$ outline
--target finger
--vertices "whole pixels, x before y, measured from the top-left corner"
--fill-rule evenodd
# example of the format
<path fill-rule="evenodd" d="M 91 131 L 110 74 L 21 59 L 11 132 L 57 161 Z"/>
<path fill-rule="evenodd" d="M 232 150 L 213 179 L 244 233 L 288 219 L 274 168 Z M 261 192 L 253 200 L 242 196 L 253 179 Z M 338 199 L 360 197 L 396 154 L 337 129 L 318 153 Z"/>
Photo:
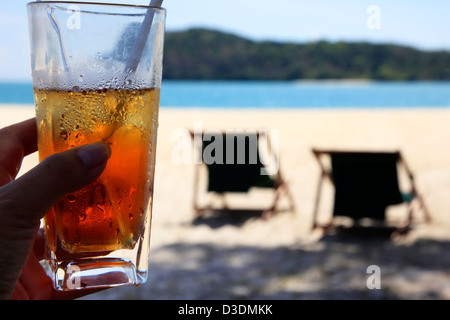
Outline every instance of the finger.
<path fill-rule="evenodd" d="M 40 228 L 36 234 L 33 245 L 33 252 L 37 259 L 40 260 L 44 259 L 46 252 L 46 242 L 44 230 L 43 228 Z"/>
<path fill-rule="evenodd" d="M 13 293 L 11 299 L 18 299 L 41 300 L 45 300 L 50 298 L 52 294 L 52 281 L 47 275 L 36 257 L 32 252 L 29 257 L 23 268 L 19 279 L 15 289 L 16 294 Z M 26 296 L 23 295 L 23 292 L 26 292 Z"/>
<path fill-rule="evenodd" d="M 8 137 L 6 136 L 17 138 L 23 148 L 25 156 L 34 152 L 37 151 L 37 135 L 36 118 L 31 118 L 25 121 L 0 129 L 0 140 L 3 140 L 3 137 Z"/>
<path fill-rule="evenodd" d="M 4 185 L 12 181 L 16 176 L 19 171 L 23 157 L 37 150 L 37 145 L 36 120 L 33 118 L 23 122 L 4 128 L 0 130 L 0 186 Z"/>
<path fill-rule="evenodd" d="M 75 299 L 90 294 L 103 290 L 106 288 L 86 289 L 82 289 L 74 291 L 58 291 L 54 289 L 51 279 L 47 275 L 39 262 L 44 258 L 45 244 L 45 238 L 43 229 L 39 229 L 34 240 L 33 249 L 23 269 L 18 282 L 10 299 L 17 300 L 29 299 L 33 300 L 40 299 L 50 299 L 54 300 L 69 299 Z"/>
<path fill-rule="evenodd" d="M 0 297 L 9 297 L 32 249 L 34 239 L 40 220 L 57 200 L 66 193 L 74 191 L 88 184 L 98 177 L 106 166 L 106 162 L 110 156 L 110 150 L 108 145 L 103 143 L 95 143 L 52 155 L 47 158 L 37 166 L 16 180 L 0 188 L 0 249 Z"/>

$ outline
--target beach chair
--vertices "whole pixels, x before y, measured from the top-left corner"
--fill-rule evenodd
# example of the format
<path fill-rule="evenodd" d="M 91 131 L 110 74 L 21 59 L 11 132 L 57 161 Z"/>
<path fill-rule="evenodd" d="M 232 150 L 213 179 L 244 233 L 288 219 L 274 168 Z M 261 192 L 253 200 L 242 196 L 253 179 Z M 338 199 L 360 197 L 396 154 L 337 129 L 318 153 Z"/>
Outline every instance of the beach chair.
<path fill-rule="evenodd" d="M 198 155 L 202 155 L 202 161 L 195 164 L 193 199 L 194 218 L 198 218 L 209 212 L 219 213 L 227 213 L 259 216 L 266 218 L 284 210 L 295 211 L 293 198 L 279 168 L 270 174 L 263 174 L 263 170 L 269 170 L 262 160 L 261 153 L 261 138 L 264 137 L 269 140 L 266 132 L 242 133 L 233 133 L 229 134 L 219 131 L 214 134 L 189 131 Z M 248 196 L 249 192 L 258 188 L 270 189 L 273 197 L 267 206 L 262 207 L 253 205 L 238 207 L 233 207 L 228 204 L 226 196 L 237 194 Z M 216 199 L 203 204 L 199 201 L 200 193 L 211 196 Z M 206 190 L 204 190 L 205 185 L 201 186 L 200 178 L 202 166 L 206 168 Z M 283 197 L 287 200 L 287 204 L 283 208 L 278 205 Z M 272 153 L 270 143 L 266 143 L 268 153 Z M 278 163 L 277 157 L 272 154 L 272 161 Z M 221 139 L 223 143 L 217 143 L 216 139 Z"/>
<path fill-rule="evenodd" d="M 344 216 L 352 219 L 354 228 L 362 228 L 370 226 L 374 229 L 383 230 L 390 229 L 401 233 L 408 232 L 414 217 L 419 210 L 423 211 L 424 221 L 430 222 L 431 218 L 421 196 L 418 192 L 414 182 L 413 174 L 399 151 L 391 152 L 364 152 L 325 150 L 312 149 L 314 154 L 319 163 L 321 169 L 313 215 L 313 228 L 327 228 L 335 226 L 333 217 Z M 318 210 L 324 179 L 329 179 L 334 187 L 334 202 L 332 216 L 328 223 L 318 224 Z M 401 222 L 393 225 L 386 220 L 386 209 L 390 206 L 397 205 L 407 203 L 406 217 Z M 409 189 L 406 193 L 401 191 L 399 185 L 399 174 L 401 168 L 409 181 Z"/>

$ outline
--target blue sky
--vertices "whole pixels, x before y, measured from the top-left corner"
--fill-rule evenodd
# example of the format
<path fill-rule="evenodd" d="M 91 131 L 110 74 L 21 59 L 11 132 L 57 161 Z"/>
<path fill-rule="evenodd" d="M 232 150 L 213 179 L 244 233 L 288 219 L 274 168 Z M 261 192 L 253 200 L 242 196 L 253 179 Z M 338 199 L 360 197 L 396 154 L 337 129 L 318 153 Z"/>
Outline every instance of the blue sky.
<path fill-rule="evenodd" d="M 313 41 L 321 39 L 333 41 L 366 41 L 378 43 L 394 43 L 407 45 L 426 50 L 446 49 L 450 51 L 450 21 L 449 17 L 450 1 L 444 0 L 308 0 L 224 0 L 220 1 L 204 0 L 165 0 L 163 5 L 168 11 L 166 27 L 168 31 L 181 30 L 193 27 L 206 27 L 234 33 L 254 40 L 270 40 L 300 42 Z M 28 30 L 26 11 L 26 0 L 3 0 L 0 13 L 0 80 L 30 81 Z M 373 5 L 379 8 L 379 29 L 369 29 L 367 23 L 373 14 L 366 10 Z M 119 2 L 135 4 L 146 4 L 147 1 L 137 0 L 109 0 L 96 2 Z"/>

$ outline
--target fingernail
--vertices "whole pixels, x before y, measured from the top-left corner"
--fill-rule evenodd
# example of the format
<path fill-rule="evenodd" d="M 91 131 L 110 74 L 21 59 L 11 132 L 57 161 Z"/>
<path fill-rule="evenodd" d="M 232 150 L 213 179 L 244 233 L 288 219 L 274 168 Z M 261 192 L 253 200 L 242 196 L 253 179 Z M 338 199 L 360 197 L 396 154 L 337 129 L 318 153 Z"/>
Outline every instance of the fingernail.
<path fill-rule="evenodd" d="M 94 168 L 102 164 L 108 160 L 111 154 L 111 151 L 109 145 L 99 142 L 101 143 L 95 143 L 88 145 L 82 146 L 78 149 L 76 153 L 80 160 L 81 160 L 85 167 L 90 168 Z"/>

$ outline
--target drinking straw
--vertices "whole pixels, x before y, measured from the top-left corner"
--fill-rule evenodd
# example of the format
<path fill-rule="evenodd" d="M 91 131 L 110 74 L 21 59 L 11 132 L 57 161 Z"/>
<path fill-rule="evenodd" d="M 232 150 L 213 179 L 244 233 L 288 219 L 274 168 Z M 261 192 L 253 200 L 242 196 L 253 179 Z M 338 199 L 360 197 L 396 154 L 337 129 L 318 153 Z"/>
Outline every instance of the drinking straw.
<path fill-rule="evenodd" d="M 61 52 L 61 56 L 64 66 L 65 71 L 67 72 L 69 71 L 69 67 L 66 56 L 66 52 L 60 31 L 60 29 L 56 18 L 55 17 L 52 8 L 52 11 L 47 13 L 51 23 L 57 35 L 59 42 Z"/>
<path fill-rule="evenodd" d="M 127 61 L 126 66 L 124 71 L 127 73 L 131 73 L 136 71 L 138 65 L 140 60 L 150 31 L 151 25 L 153 20 L 154 12 L 150 7 L 145 16 L 144 20 L 142 24 L 137 38 L 135 42 L 129 58 Z M 149 5 L 152 7 L 161 7 L 163 0 L 151 0 Z"/>
<path fill-rule="evenodd" d="M 131 73 L 136 70 L 142 55 L 147 38 L 150 31 L 151 25 L 153 20 L 154 12 L 150 7 L 145 16 L 144 20 L 142 24 L 137 38 L 135 42 L 129 58 L 127 61 L 126 66 L 124 71 L 127 73 Z M 69 71 L 69 67 L 66 59 L 65 50 L 59 29 L 59 27 L 52 13 L 49 13 L 49 17 L 53 27 L 57 33 L 62 53 L 62 57 L 64 65 L 66 71 Z M 151 0 L 149 6 L 154 7 L 161 7 L 163 0 Z M 42 0 L 37 0 L 35 1 L 39 2 Z"/>
<path fill-rule="evenodd" d="M 57 35 L 59 42 L 61 53 L 65 71 L 67 72 L 69 71 L 69 67 L 67 61 L 65 48 L 62 39 L 59 26 L 57 20 L 54 16 L 53 9 L 51 11 L 47 13 L 47 14 L 54 29 Z M 41 2 L 41 0 L 37 0 L 37 2 Z"/>

